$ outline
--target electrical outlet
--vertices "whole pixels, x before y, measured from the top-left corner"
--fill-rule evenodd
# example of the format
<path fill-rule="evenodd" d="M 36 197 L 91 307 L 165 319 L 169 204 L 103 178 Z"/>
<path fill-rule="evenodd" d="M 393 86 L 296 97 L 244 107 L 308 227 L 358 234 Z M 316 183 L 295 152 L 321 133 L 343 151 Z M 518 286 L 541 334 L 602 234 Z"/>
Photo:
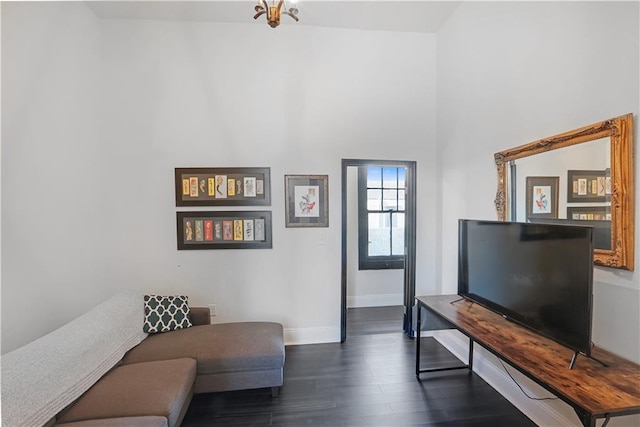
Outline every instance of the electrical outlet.
<path fill-rule="evenodd" d="M 208 305 L 210 312 L 210 316 L 212 317 L 217 315 L 217 311 L 216 304 L 210 304 Z"/>

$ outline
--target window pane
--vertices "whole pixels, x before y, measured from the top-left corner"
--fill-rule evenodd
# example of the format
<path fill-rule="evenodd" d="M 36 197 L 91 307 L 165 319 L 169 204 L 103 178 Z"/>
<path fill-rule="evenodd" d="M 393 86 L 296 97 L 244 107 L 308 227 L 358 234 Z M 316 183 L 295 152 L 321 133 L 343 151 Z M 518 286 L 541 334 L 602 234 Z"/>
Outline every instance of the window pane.
<path fill-rule="evenodd" d="M 405 168 L 398 168 L 398 188 L 402 188 L 403 189 L 405 188 L 406 170 Z"/>
<path fill-rule="evenodd" d="M 372 211 L 380 211 L 382 208 L 382 190 L 371 190 L 370 188 L 367 192 L 367 210 Z"/>
<path fill-rule="evenodd" d="M 405 191 L 403 190 L 399 190 L 398 193 L 398 210 L 403 211 L 405 210 Z"/>
<path fill-rule="evenodd" d="M 382 188 L 382 169 L 379 167 L 367 167 L 367 187 L 374 188 Z"/>
<path fill-rule="evenodd" d="M 392 255 L 404 255 L 404 222 L 405 217 L 404 213 L 393 213 L 392 216 Z"/>
<path fill-rule="evenodd" d="M 397 210 L 398 208 L 396 197 L 397 197 L 397 190 L 383 190 L 383 197 L 382 206 L 384 211 L 393 210 Z"/>
<path fill-rule="evenodd" d="M 369 228 L 368 233 L 369 240 L 368 241 L 368 256 L 389 256 L 391 244 L 390 240 L 389 215 L 388 213 L 368 213 L 368 224 Z"/>
<path fill-rule="evenodd" d="M 383 168 L 383 187 L 386 188 L 397 188 L 397 174 L 398 168 L 392 167 L 394 168 Z"/>

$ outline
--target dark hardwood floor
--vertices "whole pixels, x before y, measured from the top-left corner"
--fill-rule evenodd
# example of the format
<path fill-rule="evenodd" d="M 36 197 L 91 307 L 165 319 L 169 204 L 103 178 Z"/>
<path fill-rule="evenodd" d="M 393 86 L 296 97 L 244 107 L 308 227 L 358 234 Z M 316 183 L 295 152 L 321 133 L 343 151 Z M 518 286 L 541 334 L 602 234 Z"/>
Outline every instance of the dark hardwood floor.
<path fill-rule="evenodd" d="M 350 309 L 348 319 L 348 335 L 345 343 L 287 346 L 283 387 L 278 398 L 272 398 L 269 389 L 195 395 L 182 425 L 186 427 L 215 426 L 399 426 L 536 426 L 531 421 L 479 377 L 464 370 L 422 374 L 419 382 L 415 376 L 415 341 L 401 333 L 402 307 Z M 460 361 L 432 338 L 423 338 L 421 367 L 459 365 Z"/>
<path fill-rule="evenodd" d="M 358 335 L 365 335 L 402 332 L 403 312 L 404 306 L 386 306 L 384 307 L 350 308 L 347 315 L 347 337 Z"/>

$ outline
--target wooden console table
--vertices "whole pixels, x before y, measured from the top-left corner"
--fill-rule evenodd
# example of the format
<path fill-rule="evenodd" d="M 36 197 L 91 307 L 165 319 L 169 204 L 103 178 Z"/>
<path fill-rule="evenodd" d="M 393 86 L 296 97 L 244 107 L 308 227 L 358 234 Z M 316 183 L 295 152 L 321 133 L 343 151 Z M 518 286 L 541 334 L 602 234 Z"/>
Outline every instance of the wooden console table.
<path fill-rule="evenodd" d="M 578 356 L 573 369 L 569 367 L 574 351 L 513 322 L 490 310 L 454 295 L 418 296 L 417 324 L 421 325 L 421 312 L 423 308 L 436 318 L 430 320 L 448 327 L 439 329 L 457 329 L 470 339 L 469 354 L 469 363 L 461 368 L 472 369 L 474 341 L 573 407 L 584 427 L 595 427 L 597 419 L 604 418 L 603 427 L 608 423 L 611 417 L 640 413 L 640 366 L 599 348 L 593 347 L 591 356 L 607 366 L 582 355 Z M 416 345 L 416 375 L 419 379 L 421 373 L 459 368 L 446 368 L 420 369 L 420 327 L 418 327 Z"/>

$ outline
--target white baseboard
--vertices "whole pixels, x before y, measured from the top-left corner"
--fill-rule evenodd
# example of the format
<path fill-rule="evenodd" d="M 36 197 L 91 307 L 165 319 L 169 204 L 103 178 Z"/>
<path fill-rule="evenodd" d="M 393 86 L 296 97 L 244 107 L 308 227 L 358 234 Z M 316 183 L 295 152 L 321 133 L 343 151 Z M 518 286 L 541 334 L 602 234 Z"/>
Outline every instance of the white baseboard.
<path fill-rule="evenodd" d="M 578 427 L 582 425 L 570 406 L 559 400 L 547 401 L 534 400 L 527 398 L 510 377 L 495 356 L 475 344 L 474 349 L 473 370 L 477 374 L 534 422 L 541 426 L 574 426 Z M 433 335 L 438 341 L 463 362 L 468 362 L 468 338 L 462 334 L 455 331 L 436 331 Z M 555 397 L 548 392 L 517 372 L 514 368 L 505 363 L 506 368 L 517 378 L 520 385 L 529 396 L 536 397 Z"/>
<path fill-rule="evenodd" d="M 299 345 L 306 344 L 329 343 L 333 343 L 340 342 L 340 326 L 336 327 L 299 328 L 285 329 L 284 332 L 284 337 L 285 345 Z"/>
<path fill-rule="evenodd" d="M 403 293 L 398 294 L 377 294 L 369 295 L 347 296 L 347 308 L 373 307 L 403 305 Z"/>

